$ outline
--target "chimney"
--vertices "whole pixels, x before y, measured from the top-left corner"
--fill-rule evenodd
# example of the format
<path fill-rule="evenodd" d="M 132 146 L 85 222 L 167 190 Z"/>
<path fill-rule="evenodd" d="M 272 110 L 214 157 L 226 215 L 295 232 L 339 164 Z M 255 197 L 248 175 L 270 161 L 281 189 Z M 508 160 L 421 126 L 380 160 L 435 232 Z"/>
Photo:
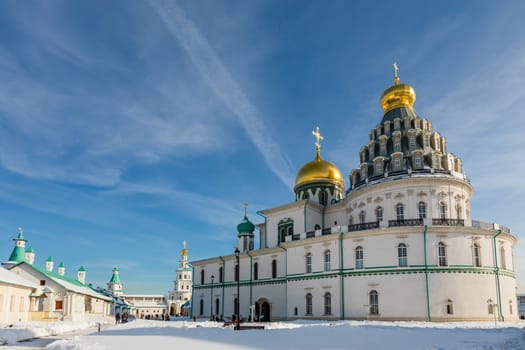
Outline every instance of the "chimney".
<path fill-rule="evenodd" d="M 77 273 L 77 280 L 83 284 L 87 283 L 86 282 L 86 271 L 82 265 L 78 270 Z"/>
<path fill-rule="evenodd" d="M 45 266 L 46 270 L 50 272 L 54 271 L 53 270 L 53 267 L 54 263 L 52 258 L 53 257 L 49 256 L 46 261 Z"/>
<path fill-rule="evenodd" d="M 58 268 L 58 274 L 62 276 L 64 276 L 65 272 L 65 267 L 63 262 L 61 262 Z"/>

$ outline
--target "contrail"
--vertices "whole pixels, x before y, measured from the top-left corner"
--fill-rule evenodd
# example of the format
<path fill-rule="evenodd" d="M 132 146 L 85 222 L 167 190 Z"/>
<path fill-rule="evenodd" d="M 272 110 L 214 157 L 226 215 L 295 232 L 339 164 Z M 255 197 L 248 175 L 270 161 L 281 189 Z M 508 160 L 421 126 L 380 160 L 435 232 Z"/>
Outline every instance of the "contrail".
<path fill-rule="evenodd" d="M 271 134 L 258 116 L 258 112 L 219 58 L 204 36 L 200 32 L 198 28 L 186 17 L 184 12 L 173 0 L 149 0 L 151 5 L 190 57 L 199 72 L 213 91 L 236 116 L 269 167 L 289 189 L 293 186 L 293 172 L 286 155 L 282 153 L 276 142 L 269 135 Z"/>

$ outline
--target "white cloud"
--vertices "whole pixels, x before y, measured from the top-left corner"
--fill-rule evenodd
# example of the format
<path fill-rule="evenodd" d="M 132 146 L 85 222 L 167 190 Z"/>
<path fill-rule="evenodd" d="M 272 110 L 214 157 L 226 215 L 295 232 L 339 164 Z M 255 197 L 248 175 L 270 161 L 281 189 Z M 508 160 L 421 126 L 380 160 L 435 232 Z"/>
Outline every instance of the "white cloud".
<path fill-rule="evenodd" d="M 174 2 L 152 0 L 150 3 L 165 23 L 168 28 L 191 58 L 197 69 L 213 91 L 236 116 L 243 127 L 264 158 L 269 167 L 287 187 L 293 187 L 293 173 L 288 158 L 281 150 L 277 143 L 270 136 L 270 131 L 263 123 L 255 107 L 250 101 L 238 83 L 232 76 L 206 39 L 195 25 L 185 15 L 183 10 Z"/>

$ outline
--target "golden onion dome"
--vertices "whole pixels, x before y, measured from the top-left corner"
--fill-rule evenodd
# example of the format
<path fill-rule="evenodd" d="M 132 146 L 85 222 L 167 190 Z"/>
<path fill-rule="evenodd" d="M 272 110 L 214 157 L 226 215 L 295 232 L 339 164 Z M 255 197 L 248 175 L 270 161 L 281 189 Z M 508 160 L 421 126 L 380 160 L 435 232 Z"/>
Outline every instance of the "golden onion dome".
<path fill-rule="evenodd" d="M 399 84 L 399 78 L 397 74 L 398 69 L 396 64 L 394 64 L 395 74 L 394 81 L 394 85 L 386 89 L 383 93 L 381 97 L 380 102 L 382 108 L 385 114 L 391 110 L 401 107 L 407 107 L 412 108 L 416 100 L 416 95 L 415 91 L 413 87 L 407 84 Z"/>
<path fill-rule="evenodd" d="M 297 174 L 296 178 L 295 187 L 296 188 L 304 184 L 316 181 L 329 181 L 340 185 L 344 187 L 344 180 L 341 172 L 336 165 L 328 161 L 321 159 L 319 149 L 317 152 L 316 158 L 312 161 L 306 164 L 301 168 Z"/>

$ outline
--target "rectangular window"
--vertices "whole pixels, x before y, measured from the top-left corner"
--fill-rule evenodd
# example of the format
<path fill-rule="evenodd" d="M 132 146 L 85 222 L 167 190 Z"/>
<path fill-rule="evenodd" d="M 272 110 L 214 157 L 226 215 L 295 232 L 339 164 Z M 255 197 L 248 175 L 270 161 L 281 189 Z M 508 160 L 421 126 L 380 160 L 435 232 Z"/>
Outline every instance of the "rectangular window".
<path fill-rule="evenodd" d="M 409 146 L 410 150 L 414 150 L 416 147 L 416 139 L 415 135 L 410 135 L 409 138 Z"/>
<path fill-rule="evenodd" d="M 401 158 L 394 158 L 394 170 L 400 170 L 401 168 Z"/>
<path fill-rule="evenodd" d="M 415 158 L 415 168 L 418 169 L 422 168 L 422 160 L 420 155 L 416 155 Z"/>
<path fill-rule="evenodd" d="M 357 250 L 356 248 L 356 269 L 363 269 L 363 256 L 364 258 L 363 250 L 362 248 L 358 248 Z"/>
<path fill-rule="evenodd" d="M 44 286 L 46 281 L 44 280 L 40 280 L 40 286 Z"/>
<path fill-rule="evenodd" d="M 327 252 L 326 254 L 325 252 L 324 270 L 326 271 L 330 271 L 331 269 L 331 260 L 330 262 L 331 257 L 329 252 Z"/>
<path fill-rule="evenodd" d="M 62 310 L 63 308 L 63 301 L 61 300 L 56 300 L 55 303 L 55 310 Z"/>
<path fill-rule="evenodd" d="M 308 254 L 306 257 L 306 273 L 311 273 L 312 271 L 312 258 L 311 254 Z"/>
<path fill-rule="evenodd" d="M 19 311 L 22 312 L 24 311 L 24 305 L 25 297 L 21 296 L 20 299 L 19 307 Z"/>
<path fill-rule="evenodd" d="M 10 301 L 10 312 L 14 312 L 15 310 L 15 296 L 11 296 Z"/>
<path fill-rule="evenodd" d="M 399 139 L 395 139 L 394 142 L 394 152 L 401 152 L 401 143 Z"/>

